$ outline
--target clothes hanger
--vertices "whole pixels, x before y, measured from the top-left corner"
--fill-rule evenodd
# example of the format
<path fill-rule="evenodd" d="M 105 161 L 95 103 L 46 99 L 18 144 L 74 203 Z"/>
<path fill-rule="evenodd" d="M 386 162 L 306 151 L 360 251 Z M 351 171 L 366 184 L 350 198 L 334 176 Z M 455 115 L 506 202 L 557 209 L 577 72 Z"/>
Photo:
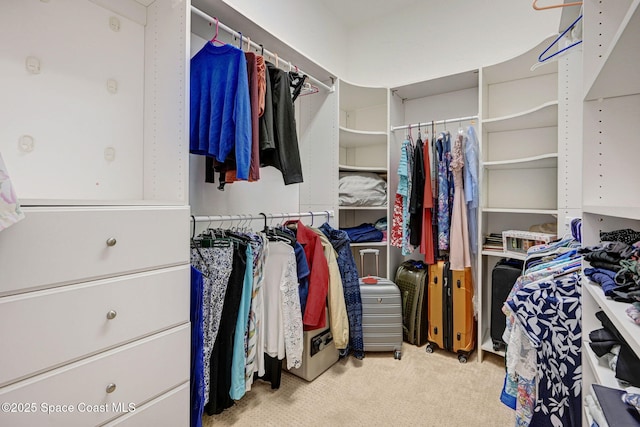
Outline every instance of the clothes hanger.
<path fill-rule="evenodd" d="M 214 37 L 209 41 L 213 44 L 216 42 L 221 43 L 219 44 L 224 45 L 225 43 L 217 39 L 219 31 L 219 21 L 217 17 L 214 17 L 215 21 L 216 21 L 215 28 L 215 33 Z"/>
<path fill-rule="evenodd" d="M 300 96 L 305 96 L 315 94 L 319 92 L 319 88 L 316 86 L 309 83 L 305 83 L 304 86 L 305 90 L 306 88 L 308 90 L 304 92 L 299 95 Z"/>
<path fill-rule="evenodd" d="M 534 0 L 532 5 L 533 9 L 538 10 L 545 10 L 555 8 L 561 8 L 571 6 L 578 6 L 583 4 L 583 2 L 582 1 L 566 3 L 562 4 L 558 4 L 546 6 L 537 6 L 537 4 L 538 0 Z"/>
<path fill-rule="evenodd" d="M 577 19 L 564 30 L 538 57 L 538 62 L 542 63 L 579 44 L 582 43 L 582 40 L 577 40 L 579 41 L 573 43 L 568 46 L 561 49 L 546 57 L 543 56 L 558 43 L 565 35 L 567 33 L 573 29 L 579 21 L 583 18 L 583 14 L 580 14 Z"/>

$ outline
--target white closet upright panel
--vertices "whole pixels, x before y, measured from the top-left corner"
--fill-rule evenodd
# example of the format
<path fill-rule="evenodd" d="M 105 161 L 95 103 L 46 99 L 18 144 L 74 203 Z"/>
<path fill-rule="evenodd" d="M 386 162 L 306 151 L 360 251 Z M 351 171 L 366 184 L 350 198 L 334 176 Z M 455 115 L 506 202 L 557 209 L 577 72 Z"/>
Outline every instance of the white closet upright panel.
<path fill-rule="evenodd" d="M 175 425 L 189 425 L 189 407 L 174 402 L 189 400 L 189 241 L 187 104 L 189 1 L 80 0 L 34 1 L 7 0 L 0 5 L 0 36 L 5 41 L 0 61 L 3 124 L 0 133 L 0 149 L 27 218 L 0 233 L 0 340 L 9 347 L 0 365 L 0 401 L 36 404 L 35 413 L 0 412 L 0 425 L 100 425 L 127 414 L 132 423 L 142 424 L 131 409 L 172 412 Z M 41 405 L 74 405 L 74 413 L 46 413 Z M 101 413 L 83 411 L 79 405 L 107 405 Z"/>
<path fill-rule="evenodd" d="M 640 61 L 640 0 L 604 1 L 588 0 L 584 6 L 584 49 L 583 132 L 584 145 L 583 158 L 583 244 L 588 246 L 600 244 L 600 232 L 629 228 L 640 231 L 640 192 L 635 190 L 633 180 L 628 180 L 637 169 L 640 147 L 633 139 L 640 130 L 640 72 L 635 65 Z M 583 397 L 590 393 L 592 384 L 599 384 L 636 393 L 640 392 L 638 387 L 627 387 L 618 382 L 613 371 L 595 356 L 588 343 L 590 332 L 603 326 L 593 315 L 598 311 L 603 311 L 636 354 L 640 355 L 640 328 L 625 313 L 628 304 L 613 301 L 605 296 L 600 286 L 584 277 L 582 297 L 583 309 L 583 342 L 582 352 L 583 374 Z M 583 418 L 583 425 L 589 425 L 589 415 Z M 605 414 L 612 418 L 616 414 Z"/>
<path fill-rule="evenodd" d="M 531 67 L 537 63 L 539 55 L 552 43 L 556 36 L 552 35 L 528 51 L 504 62 L 481 68 L 481 125 L 482 129 L 481 152 L 481 213 L 479 217 L 479 246 L 482 247 L 483 236 L 512 229 L 528 230 L 532 225 L 551 222 L 557 224 L 559 211 L 565 200 L 559 201 L 559 188 L 566 183 L 558 177 L 559 163 L 565 161 L 558 146 L 558 62 L 552 61 L 532 71 Z M 505 354 L 501 349 L 493 345 L 490 334 L 491 306 L 491 273 L 496 263 L 505 256 L 503 251 L 482 250 L 482 256 L 478 259 L 479 300 L 482 315 L 478 317 L 479 355 L 481 361 L 483 351 Z"/>

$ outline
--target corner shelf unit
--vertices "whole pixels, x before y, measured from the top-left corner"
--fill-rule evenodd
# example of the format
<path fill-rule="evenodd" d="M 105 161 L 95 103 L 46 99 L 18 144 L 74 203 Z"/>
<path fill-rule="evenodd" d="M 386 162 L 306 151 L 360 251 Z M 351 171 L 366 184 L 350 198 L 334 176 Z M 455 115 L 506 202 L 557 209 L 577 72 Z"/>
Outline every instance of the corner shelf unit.
<path fill-rule="evenodd" d="M 560 208 L 558 198 L 558 166 L 561 161 L 561 151 L 558 147 L 558 63 L 550 63 L 531 71 L 531 66 L 537 62 L 537 56 L 555 39 L 554 34 L 521 55 L 501 63 L 482 68 L 480 80 L 481 142 L 480 156 L 481 202 L 478 230 L 480 230 L 478 246 L 482 247 L 483 237 L 491 233 L 500 233 L 508 229 L 528 230 L 531 225 L 551 222 L 556 223 Z M 494 350 L 490 336 L 491 290 L 491 271 L 501 257 L 523 259 L 524 255 L 501 251 L 484 249 L 477 261 L 479 296 L 478 336 L 483 337 L 478 353 L 480 362 L 484 351 L 505 355 L 501 350 Z"/>
<path fill-rule="evenodd" d="M 379 175 L 387 182 L 387 197 L 385 206 L 342 206 L 338 204 L 338 223 L 340 227 L 351 227 L 366 223 L 373 223 L 382 217 L 390 218 L 388 214 L 389 199 L 388 170 L 388 89 L 357 86 L 340 79 L 338 83 L 339 103 L 339 150 L 338 169 L 340 173 L 371 173 Z M 357 250 L 364 248 L 373 248 L 380 249 L 380 276 L 389 277 L 391 271 L 388 265 L 387 241 L 381 242 L 355 243 L 351 244 L 358 265 L 360 259 Z M 358 266 L 360 275 L 375 274 L 375 260 L 365 258 L 365 266 Z"/>

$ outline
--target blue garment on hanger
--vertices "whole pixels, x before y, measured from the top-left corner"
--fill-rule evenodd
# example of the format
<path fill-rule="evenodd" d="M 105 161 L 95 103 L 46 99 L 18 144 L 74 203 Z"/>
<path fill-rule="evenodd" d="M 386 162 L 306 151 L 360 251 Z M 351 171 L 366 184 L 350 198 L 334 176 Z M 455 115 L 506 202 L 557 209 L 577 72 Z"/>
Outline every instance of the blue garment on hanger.
<path fill-rule="evenodd" d="M 246 265 L 239 308 L 236 323 L 233 345 L 233 350 L 231 370 L 231 385 L 229 393 L 231 399 L 238 400 L 242 398 L 246 392 L 245 373 L 246 360 L 245 339 L 247 333 L 253 285 L 253 249 L 251 245 L 246 245 Z"/>
<path fill-rule="evenodd" d="M 252 145 L 252 128 L 248 78 L 245 55 L 243 51 L 231 45 L 215 46 L 209 42 L 190 60 L 190 152 L 215 158 L 219 162 L 223 163 L 233 157 L 235 161 L 237 179 L 248 180 Z"/>
<path fill-rule="evenodd" d="M 478 250 L 477 210 L 479 206 L 478 171 L 479 157 L 478 159 L 479 146 L 477 136 L 473 126 L 469 126 L 467 130 L 464 149 L 464 187 L 467 210 L 468 225 L 470 245 L 470 250 L 472 254 L 477 254 Z"/>
<path fill-rule="evenodd" d="M 340 351 L 340 356 L 346 356 L 352 350 L 356 358 L 360 359 L 364 358 L 364 346 L 362 324 L 362 305 L 359 282 L 359 275 L 353 254 L 351 250 L 349 238 L 346 232 L 332 228 L 328 223 L 324 223 L 319 229 L 326 235 L 337 254 L 337 260 L 343 286 L 345 302 L 349 321 L 349 346 L 345 349 Z"/>
<path fill-rule="evenodd" d="M 191 427 L 200 427 L 202 424 L 202 417 L 204 410 L 205 395 L 204 372 L 204 352 L 203 307 L 202 302 L 204 285 L 202 273 L 192 266 L 191 269 L 190 319 L 191 325 L 191 368 L 190 399 L 191 403 L 190 412 L 190 423 Z"/>

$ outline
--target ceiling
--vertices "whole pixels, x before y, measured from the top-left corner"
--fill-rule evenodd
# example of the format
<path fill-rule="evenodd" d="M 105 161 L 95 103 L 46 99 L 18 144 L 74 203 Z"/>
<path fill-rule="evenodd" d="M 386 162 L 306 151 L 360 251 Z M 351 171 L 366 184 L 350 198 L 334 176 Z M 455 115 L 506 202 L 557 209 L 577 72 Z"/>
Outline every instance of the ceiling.
<path fill-rule="evenodd" d="M 323 0 L 320 1 L 348 28 L 352 28 L 370 20 L 383 17 L 399 9 L 422 0 Z"/>

